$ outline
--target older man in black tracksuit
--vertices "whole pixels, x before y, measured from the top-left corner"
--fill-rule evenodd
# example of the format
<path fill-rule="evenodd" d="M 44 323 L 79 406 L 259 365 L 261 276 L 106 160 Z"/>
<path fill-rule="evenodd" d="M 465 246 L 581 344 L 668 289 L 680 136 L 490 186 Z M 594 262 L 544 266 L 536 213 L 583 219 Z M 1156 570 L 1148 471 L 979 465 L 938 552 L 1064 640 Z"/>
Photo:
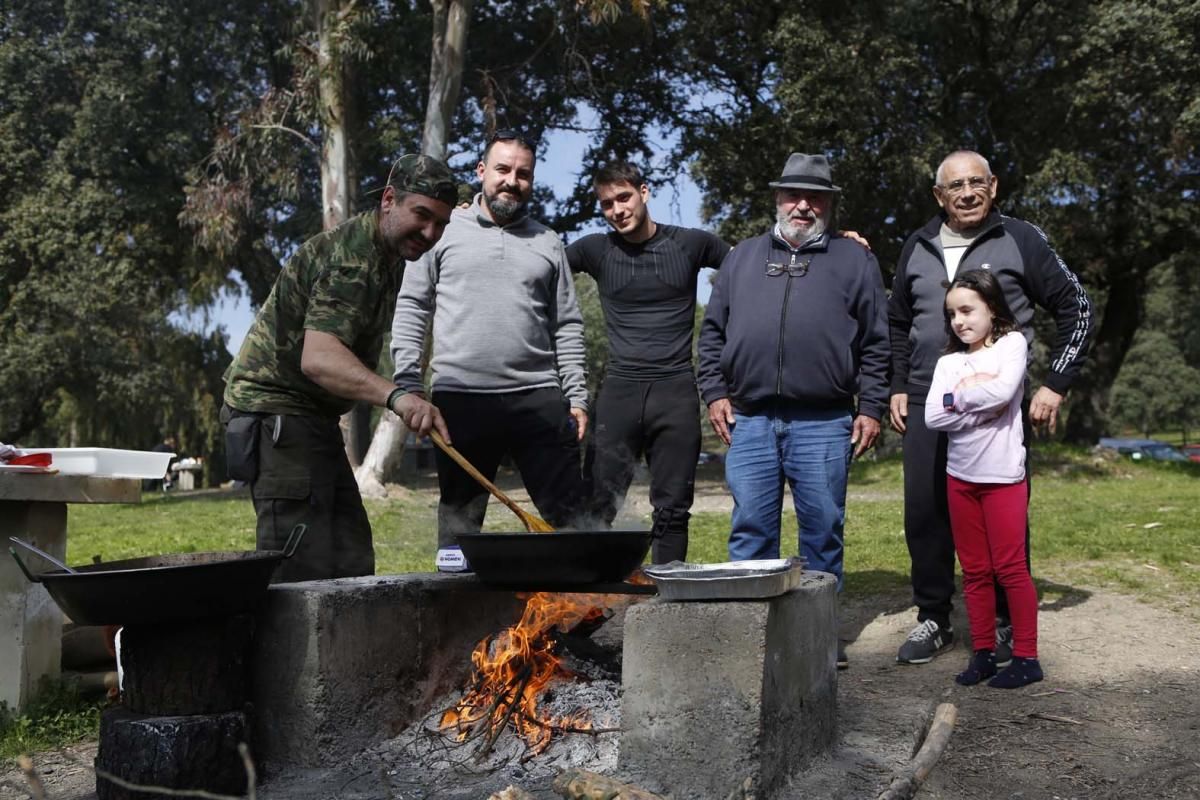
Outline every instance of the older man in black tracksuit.
<path fill-rule="evenodd" d="M 738 244 L 724 260 L 700 330 L 698 382 L 714 428 L 730 448 L 726 461 L 726 477 L 735 502 L 729 551 L 733 560 L 779 557 L 783 481 L 790 485 L 800 528 L 800 550 L 811 569 L 833 573 L 841 587 L 846 485 L 850 456 L 861 454 L 875 442 L 887 403 L 888 345 L 885 295 L 877 262 L 868 250 L 851 240 L 830 235 L 836 192 L 825 157 L 792 153 L 779 180 L 769 184 L 776 189 L 777 223 L 772 231 Z"/>
<path fill-rule="evenodd" d="M 1027 340 L 1032 344 L 1034 305 L 1052 312 L 1057 326 L 1048 371 L 1030 402 L 1027 421 L 1054 429 L 1060 404 L 1082 364 L 1091 331 L 1090 303 L 1081 283 L 1050 246 L 1044 233 L 1034 225 L 999 214 L 993 207 L 998 183 L 985 158 L 969 150 L 951 153 L 938 168 L 934 194 L 943 211 L 908 239 L 899 258 L 888 310 L 893 363 L 890 408 L 891 424 L 904 435 L 905 534 L 911 559 L 914 602 L 918 608 L 918 622 L 896 655 L 900 663 L 923 664 L 953 644 L 950 618 L 955 556 L 946 502 L 946 435 L 925 428 L 923 411 L 935 363 L 945 348 L 945 282 L 959 271 L 977 268 L 992 270 Z M 1003 591 L 998 593 L 997 662 L 1011 658 L 1011 634 Z"/>

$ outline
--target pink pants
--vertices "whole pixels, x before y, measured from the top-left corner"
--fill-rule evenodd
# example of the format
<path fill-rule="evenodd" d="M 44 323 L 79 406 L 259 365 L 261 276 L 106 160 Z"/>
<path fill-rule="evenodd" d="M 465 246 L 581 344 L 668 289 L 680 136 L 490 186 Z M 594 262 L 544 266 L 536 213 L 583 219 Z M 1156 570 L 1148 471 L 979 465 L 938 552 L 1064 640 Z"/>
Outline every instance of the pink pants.
<path fill-rule="evenodd" d="M 974 483 L 947 476 L 948 501 L 953 540 L 963 574 L 964 593 L 974 650 L 993 650 L 995 646 L 995 581 L 1006 591 L 1013 630 L 1013 655 L 1026 658 L 1037 658 L 1037 597 L 1034 585 L 1026 566 L 1025 537 L 1027 509 L 1027 485 L 1024 481 L 1012 484 Z"/>

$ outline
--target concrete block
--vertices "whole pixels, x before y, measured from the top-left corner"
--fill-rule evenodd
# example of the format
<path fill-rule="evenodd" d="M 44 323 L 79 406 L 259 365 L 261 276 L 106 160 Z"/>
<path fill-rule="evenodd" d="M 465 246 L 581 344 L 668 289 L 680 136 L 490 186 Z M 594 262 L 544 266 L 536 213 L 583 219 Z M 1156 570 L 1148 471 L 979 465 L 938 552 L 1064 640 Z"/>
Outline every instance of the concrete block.
<path fill-rule="evenodd" d="M 330 766 L 378 742 L 393 737 L 421 715 L 428 713 L 435 699 L 451 689 L 463 685 L 471 670 L 470 653 L 480 639 L 516 622 L 525 604 L 512 593 L 487 589 L 470 576 L 443 574 L 408 574 L 272 585 L 260 613 L 252 660 L 256 758 L 271 774 L 289 768 Z"/>
<path fill-rule="evenodd" d="M 724 798 L 748 783 L 757 797 L 776 797 L 789 777 L 832 748 L 836 731 L 836 579 L 825 573 L 807 572 L 797 590 L 766 600 L 705 602 L 649 602 L 630 608 L 626 614 L 623 656 L 623 684 L 619 762 L 621 770 L 679 798 Z"/>
<path fill-rule="evenodd" d="M 140 503 L 140 479 L 79 475 L 8 473 L 0 476 L 0 500 L 33 503 Z"/>
<path fill-rule="evenodd" d="M 56 680 L 60 674 L 63 614 L 42 584 L 29 581 L 6 551 L 0 559 L 0 701 L 12 709 L 23 710 L 36 694 L 42 680 Z M 0 500 L 0 531 L 30 543 L 60 560 L 65 559 L 66 545 L 67 506 L 63 503 Z M 22 550 L 18 553 L 29 570 L 35 574 L 55 568 L 37 556 Z M 10 547 L 6 537 L 3 542 L 4 549 Z"/>

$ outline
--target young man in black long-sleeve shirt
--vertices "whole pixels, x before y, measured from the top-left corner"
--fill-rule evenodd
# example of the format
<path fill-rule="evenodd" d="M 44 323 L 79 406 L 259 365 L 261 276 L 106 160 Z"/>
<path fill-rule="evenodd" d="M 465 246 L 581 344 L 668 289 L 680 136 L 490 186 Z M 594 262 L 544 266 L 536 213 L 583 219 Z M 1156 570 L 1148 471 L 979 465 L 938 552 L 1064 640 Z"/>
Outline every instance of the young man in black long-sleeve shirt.
<path fill-rule="evenodd" d="M 704 231 L 654 223 L 646 204 L 650 191 L 639 169 L 626 162 L 615 162 L 600 169 L 592 179 L 603 215 L 614 231 L 586 236 L 566 248 L 571 270 L 590 274 L 596 281 L 605 318 L 610 350 L 606 376 L 596 400 L 594 438 L 586 459 L 593 483 L 593 509 L 608 524 L 612 523 L 631 483 L 636 462 L 644 456 L 651 474 L 650 494 L 656 536 L 651 554 L 654 564 L 686 559 L 689 520 L 701 439 L 698 398 L 691 355 L 698 273 L 703 267 L 717 268 L 730 248 L 716 236 Z"/>

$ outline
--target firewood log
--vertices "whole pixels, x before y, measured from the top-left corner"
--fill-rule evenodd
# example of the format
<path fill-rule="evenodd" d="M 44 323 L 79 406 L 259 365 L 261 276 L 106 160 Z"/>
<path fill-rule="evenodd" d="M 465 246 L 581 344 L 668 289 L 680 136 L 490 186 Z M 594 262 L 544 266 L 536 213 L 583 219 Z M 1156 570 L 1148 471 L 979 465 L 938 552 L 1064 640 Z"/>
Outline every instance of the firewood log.
<path fill-rule="evenodd" d="M 943 703 L 938 706 L 931 723 L 918 752 L 909 764 L 895 776 L 887 789 L 879 795 L 878 800 L 908 800 L 914 796 L 923 782 L 928 776 L 949 742 L 957 718 L 957 708 L 953 704 Z"/>
<path fill-rule="evenodd" d="M 661 796 L 615 780 L 600 774 L 580 769 L 568 769 L 558 775 L 553 782 L 553 788 L 566 800 L 664 800 Z"/>

